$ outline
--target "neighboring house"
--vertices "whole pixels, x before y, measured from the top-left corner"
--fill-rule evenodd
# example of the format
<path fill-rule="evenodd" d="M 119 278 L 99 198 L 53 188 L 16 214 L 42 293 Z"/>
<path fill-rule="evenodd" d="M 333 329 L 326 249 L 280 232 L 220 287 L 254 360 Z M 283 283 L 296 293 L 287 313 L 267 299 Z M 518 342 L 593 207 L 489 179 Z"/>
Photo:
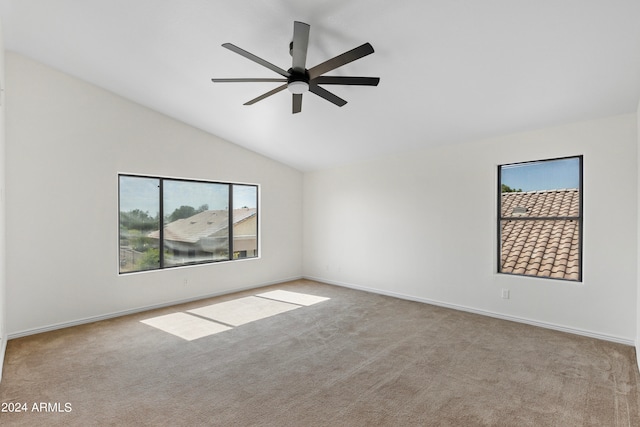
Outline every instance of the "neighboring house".
<path fill-rule="evenodd" d="M 219 256 L 227 257 L 229 235 L 228 230 L 228 210 L 207 210 L 187 218 L 177 220 L 164 226 L 164 248 L 170 250 L 174 258 L 182 257 L 195 258 L 203 257 L 208 258 Z M 257 208 L 242 208 L 233 210 L 234 258 L 243 257 L 257 256 Z M 160 235 L 159 231 L 153 231 L 147 236 L 154 239 L 159 239 Z"/>
<path fill-rule="evenodd" d="M 528 220 L 504 219 L 501 226 L 501 272 L 573 280 L 580 280 L 580 238 L 579 221 L 570 219 L 558 220 L 545 219 L 539 220 Z M 524 192 L 502 193 L 501 214 L 502 218 L 578 217 L 580 213 L 580 196 L 578 188 L 555 190 Z"/>

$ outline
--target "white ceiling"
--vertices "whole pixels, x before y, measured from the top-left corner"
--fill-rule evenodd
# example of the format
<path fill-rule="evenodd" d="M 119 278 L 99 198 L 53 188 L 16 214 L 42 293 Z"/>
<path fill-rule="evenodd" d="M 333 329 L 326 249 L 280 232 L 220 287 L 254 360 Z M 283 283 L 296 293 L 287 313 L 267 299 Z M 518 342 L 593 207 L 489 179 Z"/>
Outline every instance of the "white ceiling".
<path fill-rule="evenodd" d="M 328 168 L 399 151 L 457 142 L 635 111 L 640 97 L 640 0 L 344 0 L 307 1 L 283 0 L 239 1 L 207 0 L 0 0 L 5 47 L 85 80 L 172 117 L 304 171 Z M 279 85 L 275 83 L 211 83 L 211 77 L 280 77 L 275 73 L 220 46 L 224 42 L 232 43 L 286 70 L 291 66 L 288 45 L 292 37 L 294 19 L 311 24 L 307 68 L 369 41 L 377 52 L 327 74 L 381 77 L 379 87 L 326 86 L 349 103 L 340 108 L 310 93 L 304 95 L 302 114 L 291 115 L 291 95 L 285 90 L 250 107 L 241 104 Z"/>

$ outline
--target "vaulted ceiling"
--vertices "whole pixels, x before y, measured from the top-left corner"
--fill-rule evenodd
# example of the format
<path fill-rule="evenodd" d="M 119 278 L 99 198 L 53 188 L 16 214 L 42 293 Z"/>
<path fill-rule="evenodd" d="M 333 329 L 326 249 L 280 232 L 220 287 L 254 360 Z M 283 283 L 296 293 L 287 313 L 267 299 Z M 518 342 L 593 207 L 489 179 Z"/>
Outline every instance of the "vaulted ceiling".
<path fill-rule="evenodd" d="M 406 0 L 394 2 L 382 0 L 340 0 L 310 1 L 280 0 L 242 1 L 203 0 L 0 0 L 0 11 L 6 48 L 34 59 L 172 117 L 304 171 L 328 168 L 400 151 L 464 141 L 635 111 L 640 97 L 640 0 Z M 211 83 L 211 77 L 279 77 L 276 73 L 220 46 L 228 41 L 286 70 L 292 65 L 289 51 L 294 19 L 311 24 L 307 68 L 369 41 L 376 52 L 327 74 L 381 77 L 378 87 L 332 86 L 326 88 L 349 102 L 340 108 L 313 94 L 305 93 L 301 114 L 291 114 L 291 94 L 286 90 L 248 107 L 245 102 L 276 87 L 278 83 Z"/>

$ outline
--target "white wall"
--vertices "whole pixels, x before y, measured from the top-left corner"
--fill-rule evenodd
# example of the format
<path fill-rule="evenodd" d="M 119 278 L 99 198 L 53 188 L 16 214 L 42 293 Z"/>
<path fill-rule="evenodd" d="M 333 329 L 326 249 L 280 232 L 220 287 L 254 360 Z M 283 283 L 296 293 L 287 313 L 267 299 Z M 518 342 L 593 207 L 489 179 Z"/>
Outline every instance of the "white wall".
<path fill-rule="evenodd" d="M 300 172 L 128 101 L 113 94 L 11 52 L 6 53 L 7 148 L 7 302 L 7 329 L 10 337 L 116 313 L 301 277 L 302 176 Z M 118 246 L 117 177 L 119 172 L 260 184 L 261 188 L 261 237 L 262 257 L 259 259 L 118 276 Z"/>
<path fill-rule="evenodd" d="M 305 174 L 304 191 L 304 276 L 343 285 L 476 311 L 632 344 L 636 337 L 636 296 L 637 162 L 636 115 L 625 115 L 457 145 L 414 152 L 341 168 Z M 498 164 L 575 155 L 584 155 L 584 283 L 577 283 L 496 274 L 496 176 Z M 511 299 L 501 299 L 501 288 L 510 289 Z"/>

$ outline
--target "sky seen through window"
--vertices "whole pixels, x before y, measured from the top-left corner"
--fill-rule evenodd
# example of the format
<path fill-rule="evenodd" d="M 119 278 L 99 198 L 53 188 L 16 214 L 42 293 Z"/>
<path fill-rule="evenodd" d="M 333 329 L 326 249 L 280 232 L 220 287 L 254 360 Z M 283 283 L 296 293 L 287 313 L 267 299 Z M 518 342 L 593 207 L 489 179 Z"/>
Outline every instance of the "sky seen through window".
<path fill-rule="evenodd" d="M 580 172 L 579 174 L 580 160 L 577 156 L 572 158 L 562 159 L 506 165 L 501 166 L 501 183 L 506 185 L 513 189 L 520 189 L 525 192 L 530 191 L 538 191 L 560 189 L 568 189 L 579 188 Z"/>

